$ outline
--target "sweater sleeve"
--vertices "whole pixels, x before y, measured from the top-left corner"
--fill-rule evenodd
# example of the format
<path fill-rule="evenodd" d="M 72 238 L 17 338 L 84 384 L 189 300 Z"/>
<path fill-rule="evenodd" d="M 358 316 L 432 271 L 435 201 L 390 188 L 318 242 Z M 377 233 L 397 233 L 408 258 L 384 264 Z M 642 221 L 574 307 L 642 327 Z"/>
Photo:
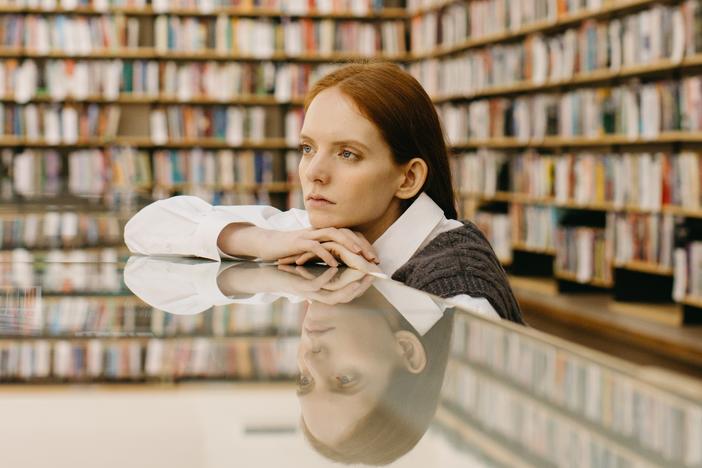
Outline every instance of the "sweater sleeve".
<path fill-rule="evenodd" d="M 485 298 L 500 317 L 519 323 L 524 323 L 519 305 L 512 291 L 505 273 L 488 241 L 473 223 L 468 222 L 463 226 L 441 234 L 417 253 L 393 275 L 393 279 L 400 281 L 409 286 L 444 298 L 448 298 L 465 294 L 473 298 Z"/>

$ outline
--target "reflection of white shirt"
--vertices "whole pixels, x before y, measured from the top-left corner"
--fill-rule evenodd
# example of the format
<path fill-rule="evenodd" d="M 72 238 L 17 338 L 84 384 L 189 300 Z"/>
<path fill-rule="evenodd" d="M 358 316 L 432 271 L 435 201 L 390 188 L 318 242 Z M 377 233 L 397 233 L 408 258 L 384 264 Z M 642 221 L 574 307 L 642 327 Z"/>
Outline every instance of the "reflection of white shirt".
<path fill-rule="evenodd" d="M 217 263 L 187 258 L 131 256 L 124 269 L 124 283 L 140 299 L 154 308 L 177 315 L 191 315 L 201 313 L 213 307 L 236 303 L 241 304 L 269 304 L 283 297 L 293 303 L 302 302 L 304 298 L 293 293 L 271 292 L 258 293 L 245 297 L 228 297 L 221 292 L 217 283 L 218 274 L 230 267 L 237 268 L 236 263 Z M 422 336 L 441 318 L 446 307 L 450 305 L 447 301 L 434 298 L 426 293 L 413 289 L 398 282 L 386 279 L 376 279 L 372 284 L 387 300 Z M 261 264 L 260 268 L 276 268 Z"/>
<path fill-rule="evenodd" d="M 232 223 L 248 223 L 264 229 L 287 231 L 308 228 L 310 224 L 307 212 L 299 209 L 292 209 L 284 212 L 270 206 L 257 205 L 243 206 L 213 206 L 203 200 L 193 196 L 177 196 L 154 202 L 140 210 L 126 224 L 124 234 L 125 243 L 131 252 L 144 255 L 171 255 L 200 257 L 218 261 L 223 257 L 234 259 L 218 250 L 217 239 L 223 228 Z M 439 234 L 461 226 L 459 221 L 446 219 L 442 209 L 426 194 L 422 193 L 405 211 L 373 244 L 380 261 L 379 267 L 389 278 L 398 269 Z M 488 316 L 499 316 L 486 298 L 475 298 L 462 293 L 447 300 Z"/>

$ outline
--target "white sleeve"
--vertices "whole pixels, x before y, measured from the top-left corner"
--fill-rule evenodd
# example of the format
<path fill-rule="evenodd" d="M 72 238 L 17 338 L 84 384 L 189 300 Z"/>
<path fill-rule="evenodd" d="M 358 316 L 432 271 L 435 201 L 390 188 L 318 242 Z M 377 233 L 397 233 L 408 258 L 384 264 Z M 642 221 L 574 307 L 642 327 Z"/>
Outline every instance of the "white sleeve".
<path fill-rule="evenodd" d="M 490 318 L 500 319 L 499 315 L 487 299 L 482 297 L 472 297 L 466 294 L 462 294 L 444 299 L 449 303 Z"/>
<path fill-rule="evenodd" d="M 135 214 L 127 223 L 124 230 L 124 241 L 131 252 L 144 255 L 172 255 L 201 257 L 213 260 L 220 260 L 220 251 L 217 246 L 217 238 L 224 227 L 231 223 L 239 222 L 252 224 L 260 228 L 283 231 L 301 229 L 309 227 L 309 220 L 306 210 L 292 209 L 284 212 L 274 207 L 259 205 L 225 206 L 213 206 L 198 197 L 181 195 L 151 203 Z"/>

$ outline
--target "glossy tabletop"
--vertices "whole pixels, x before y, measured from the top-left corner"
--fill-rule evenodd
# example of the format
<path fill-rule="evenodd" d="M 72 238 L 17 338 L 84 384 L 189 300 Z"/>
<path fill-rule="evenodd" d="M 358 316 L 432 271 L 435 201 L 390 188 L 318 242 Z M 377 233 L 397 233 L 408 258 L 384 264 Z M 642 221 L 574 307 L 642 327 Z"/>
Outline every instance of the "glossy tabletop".
<path fill-rule="evenodd" d="M 702 383 L 660 370 L 636 366 L 519 325 L 485 317 L 384 278 L 364 275 L 354 270 L 205 261 L 160 257 L 130 257 L 126 263 L 109 256 L 47 257 L 35 260 L 19 254 L 0 263 L 0 392 L 2 466 L 79 466 L 182 467 L 383 465 L 412 467 L 531 466 L 615 467 L 662 466 L 702 467 Z"/>

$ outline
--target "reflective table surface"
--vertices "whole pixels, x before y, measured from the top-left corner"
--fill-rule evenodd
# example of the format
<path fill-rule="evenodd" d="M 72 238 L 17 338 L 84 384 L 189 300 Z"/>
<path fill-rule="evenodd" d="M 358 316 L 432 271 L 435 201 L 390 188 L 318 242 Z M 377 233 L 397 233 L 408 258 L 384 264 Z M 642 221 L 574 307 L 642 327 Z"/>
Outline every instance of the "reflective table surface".
<path fill-rule="evenodd" d="M 160 257 L 132 257 L 125 263 L 109 256 L 54 257 L 32 260 L 20 254 L 0 261 L 0 393 L 2 466 L 199 467 L 321 467 L 341 464 L 416 467 L 525 466 L 611 467 L 668 466 L 702 467 L 702 383 L 669 372 L 637 366 L 512 323 L 491 319 L 386 279 L 365 275 L 354 270 L 203 261 Z"/>

